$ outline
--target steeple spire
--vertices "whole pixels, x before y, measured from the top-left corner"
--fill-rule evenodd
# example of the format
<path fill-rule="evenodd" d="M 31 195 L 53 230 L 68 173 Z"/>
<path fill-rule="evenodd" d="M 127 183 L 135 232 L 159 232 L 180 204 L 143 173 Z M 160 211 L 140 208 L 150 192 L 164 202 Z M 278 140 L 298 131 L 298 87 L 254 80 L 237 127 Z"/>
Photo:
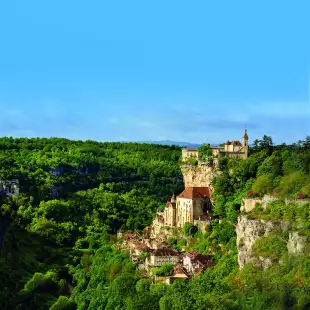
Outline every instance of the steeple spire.
<path fill-rule="evenodd" d="M 247 129 L 245 129 L 243 137 L 243 139 L 248 140 L 248 138 Z"/>

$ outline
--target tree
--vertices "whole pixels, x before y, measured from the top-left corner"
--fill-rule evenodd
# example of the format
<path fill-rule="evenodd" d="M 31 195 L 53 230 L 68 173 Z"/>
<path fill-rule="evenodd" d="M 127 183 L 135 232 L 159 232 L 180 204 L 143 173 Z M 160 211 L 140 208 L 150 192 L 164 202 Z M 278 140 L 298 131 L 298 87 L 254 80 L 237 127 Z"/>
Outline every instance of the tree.
<path fill-rule="evenodd" d="M 210 146 L 208 145 L 203 145 L 198 148 L 198 152 L 199 160 L 205 162 L 211 161 L 213 157 L 213 152 Z"/>
<path fill-rule="evenodd" d="M 264 135 L 262 139 L 261 140 L 257 139 L 256 138 L 253 142 L 253 149 L 254 151 L 269 150 L 267 151 L 271 152 L 273 148 L 273 141 L 271 136 Z"/>
<path fill-rule="evenodd" d="M 270 194 L 274 188 L 274 185 L 272 177 L 269 175 L 262 175 L 258 177 L 257 178 L 254 183 L 253 190 L 262 196 L 269 193 Z"/>
<path fill-rule="evenodd" d="M 75 310 L 76 308 L 76 306 L 68 297 L 64 296 L 60 296 L 57 301 L 58 302 L 54 303 L 50 309 L 51 310 Z"/>
<path fill-rule="evenodd" d="M 158 268 L 154 268 L 153 271 L 154 274 L 158 276 L 170 276 L 173 272 L 174 267 L 173 264 L 163 264 L 162 266 Z"/>

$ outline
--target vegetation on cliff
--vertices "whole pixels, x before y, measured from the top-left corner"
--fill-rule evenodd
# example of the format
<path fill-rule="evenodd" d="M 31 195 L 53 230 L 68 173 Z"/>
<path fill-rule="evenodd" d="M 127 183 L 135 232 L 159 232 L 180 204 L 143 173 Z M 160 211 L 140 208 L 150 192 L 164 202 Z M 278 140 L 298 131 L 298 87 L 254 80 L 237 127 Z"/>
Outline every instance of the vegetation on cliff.
<path fill-rule="evenodd" d="M 171 147 L 135 144 L 85 142 L 60 139 L 0 139 L 0 178 L 7 179 L 18 178 L 21 185 L 21 194 L 17 197 L 1 197 L 1 210 L 3 215 L 10 218 L 12 224 L 6 233 L 0 260 L 0 309 L 200 309 L 308 309 L 310 305 L 310 263 L 308 254 L 292 257 L 286 253 L 281 236 L 275 235 L 256 245 L 258 253 L 266 255 L 274 249 L 269 247 L 274 244 L 282 260 L 265 270 L 248 263 L 242 271 L 238 269 L 235 227 L 242 198 L 253 192 L 260 196 L 266 193 L 280 197 L 303 198 L 309 197 L 310 137 L 293 145 L 274 146 L 269 136 L 255 142 L 248 160 L 221 159 L 220 166 L 223 172 L 214 181 L 214 217 L 205 234 L 197 233 L 196 243 L 191 246 L 206 254 L 213 254 L 216 265 L 188 282 L 176 282 L 169 286 L 161 283 L 153 284 L 142 276 L 130 259 L 115 247 L 115 233 L 119 230 L 128 231 L 139 230 L 150 224 L 155 212 L 171 194 L 182 190 L 181 173 L 179 166 L 180 149 Z M 306 207 L 273 203 L 264 211 L 256 210 L 257 214 L 279 220 L 289 220 L 301 231 L 307 232 L 309 215 Z M 170 243 L 176 247 L 182 246 L 178 241 L 170 239 Z M 263 178 L 269 182 L 262 182 Z"/>

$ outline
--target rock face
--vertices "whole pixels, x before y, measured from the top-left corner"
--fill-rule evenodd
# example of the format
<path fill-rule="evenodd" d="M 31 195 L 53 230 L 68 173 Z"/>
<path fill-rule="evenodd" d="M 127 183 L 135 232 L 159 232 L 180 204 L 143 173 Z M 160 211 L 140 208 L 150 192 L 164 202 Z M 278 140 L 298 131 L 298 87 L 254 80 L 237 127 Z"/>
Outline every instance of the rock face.
<path fill-rule="evenodd" d="M 256 204 L 261 204 L 262 209 L 265 210 L 269 204 L 273 201 L 279 200 L 279 197 L 268 195 L 264 195 L 262 199 L 258 198 L 243 198 L 240 210 L 243 211 L 249 212 L 253 210 L 255 208 Z M 310 200 L 308 199 L 295 200 L 291 199 L 285 199 L 284 202 L 286 204 L 292 203 L 300 205 L 309 204 Z"/>
<path fill-rule="evenodd" d="M 243 198 L 242 201 L 240 209 L 242 211 L 250 212 L 251 211 L 255 208 L 257 204 L 261 204 L 262 202 L 262 200 L 258 198 Z"/>
<path fill-rule="evenodd" d="M 208 187 L 212 188 L 211 182 L 215 175 L 215 172 L 213 168 L 207 165 L 203 165 L 199 164 L 198 166 L 183 165 L 182 168 L 182 172 L 184 180 L 185 186 L 186 187 Z"/>
<path fill-rule="evenodd" d="M 18 196 L 19 194 L 20 185 L 19 184 L 19 180 L 15 179 L 17 180 L 0 180 L 0 195 L 9 196 Z"/>
<path fill-rule="evenodd" d="M 303 254 L 308 246 L 308 238 L 305 236 L 300 235 L 297 231 L 289 233 L 289 239 L 287 245 L 289 254 L 295 254 L 293 255 Z"/>
<path fill-rule="evenodd" d="M 239 268 L 243 268 L 245 264 L 249 262 L 255 260 L 252 254 L 254 242 L 260 237 L 266 236 L 272 231 L 276 229 L 288 230 L 289 224 L 285 222 L 280 223 L 275 223 L 271 221 L 266 221 L 259 219 L 249 219 L 244 215 L 238 217 L 238 223 L 236 229 L 237 237 L 238 259 Z M 264 268 L 268 268 L 271 264 L 271 260 L 262 257 L 258 257 L 256 261 L 261 266 Z"/>

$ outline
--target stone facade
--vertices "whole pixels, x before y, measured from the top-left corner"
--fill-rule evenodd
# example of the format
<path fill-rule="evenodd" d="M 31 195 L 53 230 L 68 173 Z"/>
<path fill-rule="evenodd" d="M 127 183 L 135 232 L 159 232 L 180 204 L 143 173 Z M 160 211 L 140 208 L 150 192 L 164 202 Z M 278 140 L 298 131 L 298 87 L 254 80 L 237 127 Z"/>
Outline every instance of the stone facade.
<path fill-rule="evenodd" d="M 193 251 L 185 254 L 183 258 L 183 265 L 186 270 L 189 274 L 195 274 L 207 268 L 212 266 L 213 264 L 211 256 L 203 255 L 197 252 L 197 251 Z"/>
<path fill-rule="evenodd" d="M 242 144 L 241 142 L 237 140 L 229 141 L 226 142 L 224 147 L 218 146 L 211 146 L 211 148 L 213 152 L 213 157 L 215 158 L 219 158 L 228 155 L 229 158 L 235 158 L 244 159 L 248 158 L 249 151 L 248 138 L 247 130 L 245 130 L 242 140 Z M 199 156 L 198 151 L 198 149 L 194 148 L 183 148 L 182 151 L 182 158 L 183 162 L 185 162 L 192 158 L 198 160 Z"/>
<path fill-rule="evenodd" d="M 175 264 L 179 263 L 180 259 L 179 253 L 177 251 L 170 248 L 161 248 L 154 250 L 147 259 L 146 261 L 146 265 L 154 267 L 159 267 L 165 264 L 171 264 L 175 265 Z"/>
<path fill-rule="evenodd" d="M 183 227 L 186 222 L 193 223 L 196 221 L 203 221 L 207 223 L 211 216 L 212 205 L 210 198 L 211 192 L 208 187 L 187 187 L 181 194 L 176 197 L 175 198 L 174 194 L 170 201 L 168 201 L 165 208 L 163 212 L 158 213 L 152 225 L 159 228 L 164 226 L 179 227 Z"/>

